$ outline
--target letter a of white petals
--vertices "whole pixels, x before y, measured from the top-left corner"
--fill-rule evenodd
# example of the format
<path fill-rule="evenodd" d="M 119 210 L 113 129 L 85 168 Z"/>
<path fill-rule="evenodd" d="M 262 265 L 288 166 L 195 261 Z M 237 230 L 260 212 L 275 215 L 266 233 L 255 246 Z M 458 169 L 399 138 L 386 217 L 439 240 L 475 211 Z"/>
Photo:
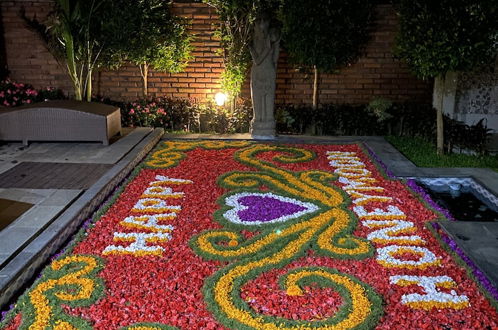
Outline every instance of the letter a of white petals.
<path fill-rule="evenodd" d="M 156 245 L 148 245 L 148 243 L 164 242 L 168 241 L 172 236 L 168 233 L 114 233 L 114 238 L 112 239 L 116 242 L 131 242 L 131 244 L 127 246 L 121 246 L 111 245 L 105 248 L 103 252 L 104 255 L 117 254 L 129 254 L 137 256 L 148 255 L 160 255 L 165 251 L 163 247 Z"/>

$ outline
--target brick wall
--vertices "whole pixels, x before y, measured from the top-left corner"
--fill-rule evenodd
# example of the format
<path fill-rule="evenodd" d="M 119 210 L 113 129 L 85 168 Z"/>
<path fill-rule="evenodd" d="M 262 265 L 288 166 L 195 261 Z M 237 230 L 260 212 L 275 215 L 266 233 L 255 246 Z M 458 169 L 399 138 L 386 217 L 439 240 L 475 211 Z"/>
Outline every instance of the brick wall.
<path fill-rule="evenodd" d="M 195 58 L 188 66 L 184 73 L 172 74 L 151 71 L 149 78 L 149 93 L 153 95 L 182 98 L 195 98 L 201 100 L 211 97 L 220 90 L 220 74 L 223 70 L 223 61 L 216 51 L 220 48 L 218 40 L 214 39 L 212 25 L 218 22 L 215 10 L 201 3 L 175 3 L 173 9 L 176 14 L 189 20 L 190 24 L 189 30 L 195 37 L 193 44 L 195 48 L 192 54 Z M 117 71 L 103 72 L 97 80 L 98 94 L 120 98 L 134 99 L 141 95 L 142 83 L 138 67 L 128 65 Z"/>
<path fill-rule="evenodd" d="M 27 29 L 24 22 L 19 16 L 19 11 L 23 5 L 29 18 L 35 16 L 40 20 L 44 19 L 51 9 L 52 0 L 22 1 L 0 1 L 5 44 L 6 61 L 10 74 L 11 79 L 20 82 L 33 84 L 36 87 L 57 86 L 67 91 L 71 91 L 71 83 L 64 70 L 64 67 L 57 62 L 47 49 L 44 44 L 35 33 Z"/>
<path fill-rule="evenodd" d="M 408 100 L 420 102 L 431 102 L 432 83 L 419 80 L 411 75 L 404 64 L 393 58 L 392 48 L 397 26 L 396 14 L 390 5 L 379 5 L 376 9 L 376 18 L 375 27 L 364 55 L 358 62 L 344 69 L 338 74 L 322 74 L 319 83 L 319 98 L 321 103 L 364 103 L 381 96 L 397 101 Z M 191 22 L 190 30 L 194 37 L 194 59 L 183 73 L 175 74 L 162 73 L 151 71 L 149 78 L 149 91 L 152 96 L 160 96 L 184 98 L 195 98 L 200 101 L 204 101 L 220 90 L 219 77 L 223 69 L 223 60 L 217 53 L 219 44 L 213 35 L 213 25 L 217 23 L 217 15 L 213 9 L 202 3 L 175 3 L 173 9 L 176 14 L 186 18 Z M 28 17 L 35 15 L 41 20 L 50 12 L 52 0 L 18 0 L 1 2 L 2 19 L 5 35 L 6 61 L 13 80 L 32 84 L 36 87 L 53 86 L 62 88 L 67 92 L 71 92 L 71 84 L 65 74 L 63 66 L 58 63 L 33 32 L 28 30 L 18 15 L 20 7 L 24 5 Z M 140 97 L 142 83 L 138 68 L 131 65 L 127 65 L 116 71 L 104 71 L 95 76 L 95 93 L 115 99 L 126 99 L 131 100 Z M 313 78 L 312 74 L 300 73 L 287 64 L 285 52 L 281 52 L 278 66 L 277 85 L 277 103 L 311 103 L 312 84 Z M 242 95 L 249 98 L 249 83 L 245 83 Z"/>
<path fill-rule="evenodd" d="M 416 78 L 409 72 L 406 65 L 393 57 L 392 50 L 397 29 L 397 16 L 391 5 L 378 5 L 376 9 L 374 26 L 370 41 L 366 46 L 365 53 L 357 62 L 348 67 L 341 69 L 338 74 L 321 74 L 319 82 L 319 102 L 324 103 L 366 103 L 376 97 L 385 97 L 392 100 L 401 101 L 409 100 L 423 102 L 430 102 L 432 93 L 432 82 L 423 81 Z M 311 103 L 312 95 L 313 74 L 300 73 L 288 65 L 286 61 L 286 54 L 282 54 L 280 58 L 277 79 L 277 102 L 298 103 Z"/>

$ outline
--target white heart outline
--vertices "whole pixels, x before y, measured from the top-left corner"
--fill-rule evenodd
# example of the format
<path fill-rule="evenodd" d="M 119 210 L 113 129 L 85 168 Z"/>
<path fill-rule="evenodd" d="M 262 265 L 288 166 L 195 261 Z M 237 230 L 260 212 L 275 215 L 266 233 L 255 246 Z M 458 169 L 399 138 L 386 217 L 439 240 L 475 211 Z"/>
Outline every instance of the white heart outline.
<path fill-rule="evenodd" d="M 270 192 L 266 193 L 250 192 L 244 192 L 231 195 L 225 199 L 225 204 L 233 207 L 222 215 L 224 218 L 233 223 L 244 225 L 262 225 L 283 222 L 300 217 L 305 214 L 312 213 L 318 210 L 320 208 L 312 203 L 300 201 L 292 198 L 274 194 Z M 305 208 L 306 209 L 289 215 L 282 216 L 269 221 L 250 221 L 250 222 L 241 220 L 237 213 L 240 211 L 246 210 L 250 207 L 239 203 L 239 198 L 251 196 L 271 197 L 280 201 L 294 204 Z"/>

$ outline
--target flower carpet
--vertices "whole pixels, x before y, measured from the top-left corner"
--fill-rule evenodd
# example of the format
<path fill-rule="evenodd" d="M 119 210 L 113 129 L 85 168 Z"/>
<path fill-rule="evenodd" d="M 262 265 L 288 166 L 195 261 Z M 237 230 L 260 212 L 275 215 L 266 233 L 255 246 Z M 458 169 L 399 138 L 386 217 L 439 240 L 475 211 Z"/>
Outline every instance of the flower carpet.
<path fill-rule="evenodd" d="M 18 300 L 1 324 L 2 329 L 265 329 L 293 328 L 356 329 L 496 329 L 498 325 L 496 302 L 473 278 L 470 271 L 443 241 L 429 223 L 442 217 L 401 181 L 387 178 L 361 145 L 286 145 L 260 144 L 242 141 L 168 141 L 162 143 L 134 173 L 126 185 L 46 268 L 34 283 Z"/>

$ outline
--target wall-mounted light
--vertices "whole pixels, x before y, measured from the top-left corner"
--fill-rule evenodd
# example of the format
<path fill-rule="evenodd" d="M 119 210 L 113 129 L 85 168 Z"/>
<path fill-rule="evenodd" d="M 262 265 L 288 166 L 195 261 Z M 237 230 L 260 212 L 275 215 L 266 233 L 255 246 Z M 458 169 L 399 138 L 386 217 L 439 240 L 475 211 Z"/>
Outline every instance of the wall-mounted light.
<path fill-rule="evenodd" d="M 216 93 L 214 99 L 215 97 L 215 103 L 219 106 L 223 106 L 228 98 L 226 94 L 221 92 L 217 92 L 219 93 Z"/>

